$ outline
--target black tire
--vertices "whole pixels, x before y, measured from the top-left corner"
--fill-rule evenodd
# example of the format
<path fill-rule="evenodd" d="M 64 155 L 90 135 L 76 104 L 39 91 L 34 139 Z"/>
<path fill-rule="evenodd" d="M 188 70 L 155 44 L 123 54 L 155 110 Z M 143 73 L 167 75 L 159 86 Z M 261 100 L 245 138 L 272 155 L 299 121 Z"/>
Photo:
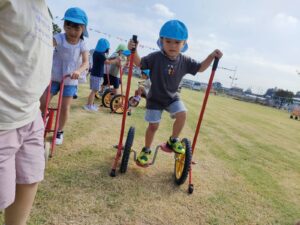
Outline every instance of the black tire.
<path fill-rule="evenodd" d="M 179 185 L 183 184 L 186 180 L 187 179 L 191 164 L 192 158 L 192 150 L 190 141 L 186 138 L 185 138 L 181 141 L 185 148 L 185 154 L 176 154 L 175 158 L 174 175 L 175 182 L 178 186 Z"/>
<path fill-rule="evenodd" d="M 295 120 L 298 120 L 298 118 L 299 117 L 295 116 Z"/>
<path fill-rule="evenodd" d="M 121 173 L 125 173 L 127 170 L 129 160 L 130 156 L 131 148 L 133 144 L 134 136 L 135 132 L 135 128 L 131 126 L 128 132 L 127 137 L 125 144 L 125 148 L 124 146 L 123 153 L 121 162 L 120 171 Z"/>
<path fill-rule="evenodd" d="M 104 93 L 102 97 L 102 105 L 107 108 L 111 107 L 110 106 L 110 103 L 112 98 L 114 94 L 110 91 L 108 91 Z"/>
<path fill-rule="evenodd" d="M 139 101 L 134 100 L 134 96 L 131 96 L 129 99 L 129 103 L 131 107 L 137 107 L 139 105 Z"/>
<path fill-rule="evenodd" d="M 110 102 L 110 108 L 112 112 L 119 114 L 123 114 L 125 102 L 125 96 L 120 94 L 118 94 L 113 96 Z"/>
<path fill-rule="evenodd" d="M 293 115 L 290 115 L 290 118 L 293 119 Z"/>

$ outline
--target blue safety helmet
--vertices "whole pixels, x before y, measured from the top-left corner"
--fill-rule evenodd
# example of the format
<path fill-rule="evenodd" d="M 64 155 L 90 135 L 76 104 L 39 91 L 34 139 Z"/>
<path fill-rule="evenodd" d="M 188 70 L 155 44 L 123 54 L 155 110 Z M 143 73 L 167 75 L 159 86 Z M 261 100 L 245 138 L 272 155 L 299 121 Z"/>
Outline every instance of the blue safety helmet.
<path fill-rule="evenodd" d="M 182 41 L 186 41 L 188 38 L 188 30 L 184 23 L 178 20 L 169 20 L 171 21 L 167 21 L 161 28 L 159 33 L 159 37 L 162 38 L 168 38 Z M 186 42 L 184 46 L 181 50 L 181 52 L 185 52 L 188 48 L 188 46 Z M 157 42 L 158 47 L 161 49 L 162 49 L 162 44 L 160 38 Z"/>
<path fill-rule="evenodd" d="M 110 48 L 110 44 L 107 39 L 104 38 L 100 38 L 102 39 L 99 39 L 95 49 L 95 51 L 100 52 L 105 52 Z"/>
<path fill-rule="evenodd" d="M 85 12 L 81 9 L 77 7 L 72 7 L 74 8 L 69 8 L 65 13 L 63 20 L 71 21 L 71 22 L 84 25 L 85 27 L 83 35 L 86 37 L 88 37 L 89 36 L 87 31 L 88 19 L 88 18 Z"/>
<path fill-rule="evenodd" d="M 131 51 L 129 50 L 125 50 L 121 52 L 123 53 L 122 54 L 127 57 L 128 56 L 132 55 L 131 54 Z"/>
<path fill-rule="evenodd" d="M 149 79 L 150 74 L 150 70 L 148 69 L 144 69 L 146 70 L 141 70 L 141 72 L 142 74 L 147 76 Z"/>

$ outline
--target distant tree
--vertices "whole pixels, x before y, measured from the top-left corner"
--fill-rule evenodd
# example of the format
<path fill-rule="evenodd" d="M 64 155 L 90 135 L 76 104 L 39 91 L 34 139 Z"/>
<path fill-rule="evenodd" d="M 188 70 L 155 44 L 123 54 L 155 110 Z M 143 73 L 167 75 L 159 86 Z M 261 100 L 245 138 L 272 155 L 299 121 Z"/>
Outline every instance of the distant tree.
<path fill-rule="evenodd" d="M 279 89 L 275 92 L 274 98 L 279 104 L 278 108 L 279 107 L 280 108 L 284 105 L 282 104 L 288 103 L 292 103 L 293 101 L 293 99 L 294 93 L 290 91 Z"/>
<path fill-rule="evenodd" d="M 61 28 L 56 24 L 52 22 L 53 26 L 53 35 L 58 34 L 56 33 L 61 33 Z"/>
<path fill-rule="evenodd" d="M 265 92 L 264 97 L 268 96 L 273 97 L 275 94 L 277 90 L 277 88 L 269 88 L 268 90 L 267 88 L 266 94 Z"/>
<path fill-rule="evenodd" d="M 214 89 L 217 90 L 222 89 L 222 84 L 219 82 L 215 82 L 212 84 Z"/>
<path fill-rule="evenodd" d="M 252 94 L 252 92 L 251 88 L 248 88 L 245 92 L 245 94 Z"/>

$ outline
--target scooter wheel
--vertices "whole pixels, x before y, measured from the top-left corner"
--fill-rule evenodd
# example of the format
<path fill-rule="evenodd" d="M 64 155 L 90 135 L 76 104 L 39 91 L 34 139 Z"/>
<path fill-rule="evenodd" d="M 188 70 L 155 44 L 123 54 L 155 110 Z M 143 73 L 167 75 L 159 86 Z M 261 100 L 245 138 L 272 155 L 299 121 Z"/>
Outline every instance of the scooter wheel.
<path fill-rule="evenodd" d="M 111 107 L 110 106 L 110 103 L 112 98 L 114 94 L 110 91 L 108 91 L 104 93 L 102 97 L 102 105 L 107 108 Z"/>
<path fill-rule="evenodd" d="M 187 179 L 191 164 L 192 158 L 192 151 L 190 142 L 187 138 L 183 138 L 181 142 L 182 142 L 183 146 L 185 149 L 185 154 L 175 154 L 175 163 L 174 174 L 175 182 L 178 186 L 179 185 L 183 184 L 186 180 Z"/>
<path fill-rule="evenodd" d="M 129 132 L 128 130 L 127 138 L 125 143 L 125 147 L 124 148 L 121 162 L 120 171 L 122 173 L 126 173 L 128 167 L 129 157 L 130 159 L 130 154 L 133 143 L 135 131 L 135 129 L 134 127 L 130 127 Z"/>
<path fill-rule="evenodd" d="M 118 94 L 113 96 L 110 103 L 110 107 L 111 111 L 118 114 L 122 114 L 124 110 L 125 100 L 125 96 L 120 94 Z"/>

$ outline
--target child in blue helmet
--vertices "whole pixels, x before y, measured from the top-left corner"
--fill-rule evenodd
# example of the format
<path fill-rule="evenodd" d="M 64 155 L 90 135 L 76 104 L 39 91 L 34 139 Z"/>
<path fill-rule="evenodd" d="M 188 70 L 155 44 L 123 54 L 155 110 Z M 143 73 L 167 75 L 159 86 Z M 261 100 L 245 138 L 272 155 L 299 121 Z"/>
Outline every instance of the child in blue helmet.
<path fill-rule="evenodd" d="M 56 140 L 56 145 L 61 145 L 63 141 L 63 129 L 68 119 L 70 108 L 73 97 L 77 90 L 79 76 L 89 67 L 88 56 L 88 49 L 84 40 L 84 36 L 88 37 L 87 27 L 88 23 L 88 18 L 85 12 L 81 8 L 73 7 L 75 8 L 70 8 L 66 11 L 63 19 L 64 21 L 64 26 L 65 33 L 59 33 L 54 36 L 53 43 L 55 48 L 53 56 L 52 74 L 51 97 L 57 94 L 59 90 L 59 87 L 64 75 L 70 75 L 70 77 L 65 79 L 64 83 L 64 87 L 61 112 Z M 46 90 L 41 99 L 41 111 L 45 112 Z"/>
<path fill-rule="evenodd" d="M 98 112 L 98 107 L 94 105 L 94 101 L 96 93 L 98 93 L 99 89 L 103 82 L 104 69 L 104 65 L 107 64 L 117 63 L 119 61 L 117 60 L 110 60 L 106 59 L 106 56 L 109 52 L 110 44 L 107 39 L 101 38 L 98 42 L 96 46 L 95 50 L 93 54 L 93 60 L 90 78 L 90 86 L 91 92 L 88 98 L 88 103 L 83 108 L 88 111 Z"/>
<path fill-rule="evenodd" d="M 167 141 L 167 146 L 173 150 L 176 154 L 184 154 L 185 150 L 180 141 L 179 136 L 184 126 L 186 118 L 186 109 L 183 103 L 180 99 L 177 91 L 180 83 L 184 75 L 188 74 L 196 75 L 196 73 L 205 71 L 216 57 L 221 58 L 222 56 L 222 52 L 218 50 L 213 51 L 205 60 L 200 63 L 181 53 L 188 49 L 187 43 L 188 35 L 188 31 L 184 23 L 178 20 L 170 20 L 161 27 L 157 43 L 161 51 L 154 52 L 142 58 L 141 59 L 136 51 L 134 59 L 135 64 L 143 69 L 150 69 L 151 87 L 147 97 L 145 120 L 149 122 L 145 137 L 145 145 L 138 157 L 138 162 L 142 165 L 147 165 L 151 152 L 151 145 L 160 122 L 163 110 L 169 111 L 171 117 L 175 119 L 171 136 Z M 136 48 L 137 45 L 131 39 L 128 45 L 128 49 Z"/>
<path fill-rule="evenodd" d="M 138 88 L 135 92 L 135 94 L 129 103 L 133 106 L 138 105 L 141 99 L 141 97 L 146 97 L 150 89 L 151 85 L 151 81 L 149 76 L 150 74 L 150 70 L 148 69 L 145 70 L 141 70 L 141 77 L 142 81 L 140 81 L 139 80 L 138 85 L 139 83 Z"/>
<path fill-rule="evenodd" d="M 123 44 L 119 44 L 116 49 L 114 53 L 108 58 L 115 61 L 112 62 L 109 69 L 109 77 L 110 85 L 113 85 L 113 88 L 112 93 L 117 95 L 121 81 L 120 80 L 120 67 L 122 71 L 122 69 L 125 65 L 127 62 L 127 56 L 122 53 L 127 50 L 128 50 L 126 46 Z M 108 84 L 107 74 L 104 75 L 104 79 L 103 86 L 109 85 Z"/>

